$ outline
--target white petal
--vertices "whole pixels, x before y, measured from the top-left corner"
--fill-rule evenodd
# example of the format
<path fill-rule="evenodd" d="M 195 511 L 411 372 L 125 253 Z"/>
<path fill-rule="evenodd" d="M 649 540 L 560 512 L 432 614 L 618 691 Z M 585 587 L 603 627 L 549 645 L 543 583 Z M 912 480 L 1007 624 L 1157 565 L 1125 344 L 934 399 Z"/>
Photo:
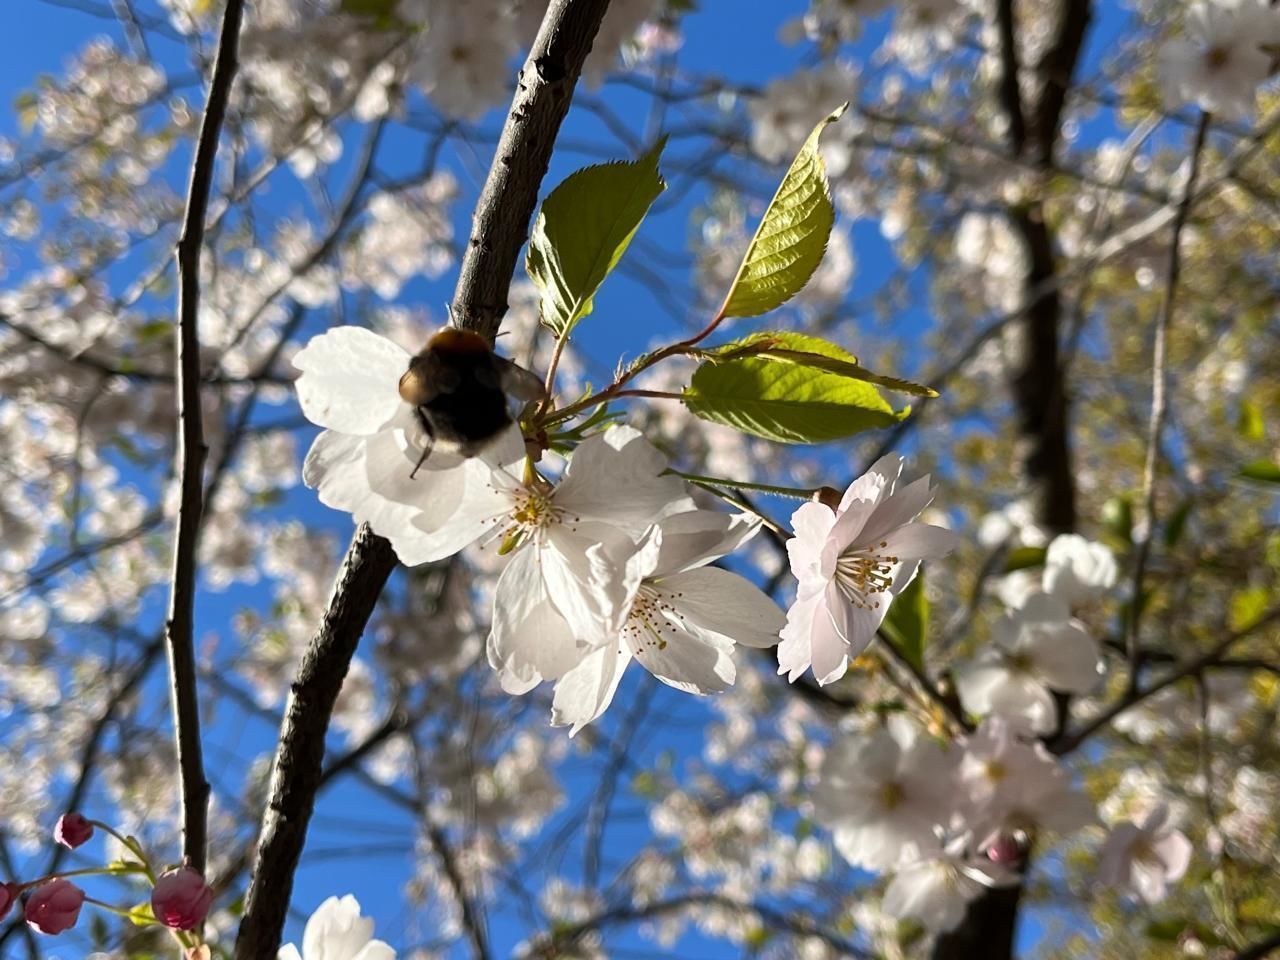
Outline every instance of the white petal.
<path fill-rule="evenodd" d="M 813 618 L 813 628 L 811 638 L 813 674 L 820 685 L 831 683 L 841 678 L 846 672 L 850 658 L 848 644 L 836 622 L 837 616 L 843 621 L 849 610 L 849 604 L 840 596 L 837 587 L 833 584 L 828 587 L 824 596 L 824 602 Z"/>
<path fill-rule="evenodd" d="M 590 437 L 576 449 L 556 494 L 556 504 L 584 520 L 600 520 L 628 530 L 638 535 L 651 524 L 667 515 L 694 509 L 683 480 L 674 476 L 659 476 L 667 465 L 665 457 L 636 431 L 629 427 L 614 426 L 601 435 Z"/>
<path fill-rule="evenodd" d="M 879 542 L 885 544 L 880 549 L 886 554 L 898 557 L 900 560 L 927 559 L 945 556 L 954 550 L 962 540 L 956 533 L 937 526 L 921 523 L 910 523 L 892 530 L 870 542 Z"/>
<path fill-rule="evenodd" d="M 396 951 L 388 944 L 379 940 L 372 940 L 360 951 L 351 960 L 396 960 Z"/>
<path fill-rule="evenodd" d="M 555 687 L 552 710 L 552 724 L 556 726 L 571 726 L 570 737 L 574 736 L 585 725 L 600 717 L 611 703 L 631 654 L 625 644 L 617 642 L 607 644 L 592 651 L 573 669 L 560 678 Z"/>
<path fill-rule="evenodd" d="M 1068 622 L 1048 629 L 1037 630 L 1027 648 L 1033 660 L 1035 672 L 1049 688 L 1060 691 L 1084 694 L 1091 692 L 1097 684 L 1100 677 L 1100 655 L 1097 645 L 1084 629 L 1074 622 Z"/>
<path fill-rule="evenodd" d="M 302 953 L 307 960 L 349 960 L 371 939 L 373 931 L 373 919 L 360 917 L 360 907 L 354 896 L 346 895 L 341 898 L 331 897 L 325 900 L 310 917 L 304 929 Z"/>
<path fill-rule="evenodd" d="M 834 583 L 827 589 L 826 596 L 830 622 L 845 648 L 846 653 L 850 659 L 860 656 L 871 643 L 889 608 L 889 599 L 885 597 L 876 598 L 876 606 L 868 608 L 854 605 L 845 598 Z"/>
<path fill-rule="evenodd" d="M 957 926 L 964 917 L 966 905 L 977 893 L 976 884 L 962 877 L 956 877 L 949 864 L 923 863 L 906 868 L 897 874 L 886 889 L 882 903 L 883 912 L 898 918 L 915 918 L 931 932 L 944 932 Z"/>
<path fill-rule="evenodd" d="M 811 666 L 811 642 L 814 618 L 819 615 L 826 616 L 823 606 L 824 598 L 822 592 L 804 597 L 798 597 L 788 610 L 786 616 L 786 623 L 781 632 L 781 640 L 777 648 L 779 667 L 778 672 L 787 674 L 789 682 L 793 682 Z"/>
<path fill-rule="evenodd" d="M 501 574 L 495 592 L 493 616 L 488 651 L 491 666 L 503 673 L 504 688 L 508 685 L 522 693 L 542 680 L 560 677 L 581 662 L 583 651 L 571 629 L 559 613 L 547 593 L 534 550 L 527 547 L 517 551 Z"/>
<path fill-rule="evenodd" d="M 720 637 L 730 642 L 757 648 L 768 648 L 778 643 L 779 634 L 786 622 L 785 614 L 764 592 L 743 577 L 720 568 L 705 567 L 663 578 L 656 586 L 677 611 L 688 626 L 696 631 Z"/>
<path fill-rule="evenodd" d="M 744 514 L 733 514 L 707 510 L 694 510 L 668 516 L 661 521 L 662 547 L 652 572 L 658 577 L 699 567 L 734 552 L 758 533 L 761 527 L 760 519 Z"/>
<path fill-rule="evenodd" d="M 1152 850 L 1163 863 L 1165 879 L 1171 882 L 1181 879 L 1185 874 L 1189 866 L 1193 849 L 1191 841 L 1178 830 L 1170 830 L 1152 844 Z"/>
<path fill-rule="evenodd" d="M 930 482 L 930 476 L 926 475 L 914 481 L 905 487 L 884 498 L 863 530 L 860 539 L 864 541 L 874 541 L 884 538 L 886 534 L 914 520 L 929 504 L 933 498 Z"/>
<path fill-rule="evenodd" d="M 277 960 L 303 960 L 297 948 L 294 944 L 290 943 L 281 947 L 277 954 Z"/>
<path fill-rule="evenodd" d="M 409 354 L 395 343 L 364 328 L 344 326 L 335 328 L 311 340 L 293 359 L 293 365 L 302 372 L 295 385 L 304 416 L 320 426 L 355 435 L 368 435 L 376 432 L 393 418 L 404 405 L 398 393 L 399 380 L 408 368 Z"/>
<path fill-rule="evenodd" d="M 636 552 L 636 547 L 628 540 L 610 536 L 614 531 L 601 524 L 593 525 L 583 523 L 572 529 L 563 523 L 547 528 L 544 541 L 527 549 L 533 551 L 549 598 L 578 639 L 594 646 L 616 637 L 639 584 L 638 577 L 625 577 L 625 564 Z M 612 543 L 601 542 L 608 536 Z"/>
<path fill-rule="evenodd" d="M 795 534 L 786 544 L 791 572 L 804 585 L 809 582 L 825 580 L 823 558 L 832 528 L 836 521 L 836 516 L 824 503 L 806 502 L 793 513 L 791 520 Z"/>

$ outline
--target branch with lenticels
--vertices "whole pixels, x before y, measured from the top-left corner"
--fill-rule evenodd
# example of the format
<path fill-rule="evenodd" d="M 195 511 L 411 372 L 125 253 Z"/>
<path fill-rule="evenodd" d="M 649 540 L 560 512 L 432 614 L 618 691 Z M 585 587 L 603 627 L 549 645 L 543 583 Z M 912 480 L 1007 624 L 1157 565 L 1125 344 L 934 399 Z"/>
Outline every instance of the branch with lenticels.
<path fill-rule="evenodd" d="M 200 296 L 199 263 L 204 242 L 206 213 L 213 180 L 218 144 L 236 69 L 243 0 L 228 0 L 191 172 L 181 235 L 177 244 L 178 288 L 177 381 L 178 409 L 177 453 L 180 501 L 175 541 L 171 596 L 164 630 L 170 665 L 170 685 L 181 790 L 183 859 L 196 871 L 203 873 L 206 858 L 209 786 L 204 773 L 193 634 L 197 566 L 196 559 L 204 501 L 203 467 L 206 453 L 202 422 L 198 321 Z"/>
<path fill-rule="evenodd" d="M 397 562 L 389 543 L 362 524 L 353 538 L 319 629 L 308 646 L 288 699 L 243 915 L 235 946 L 235 960 L 274 957 L 279 946 L 295 874 L 321 779 L 325 737 L 335 701 L 376 600 Z M 562 121 L 566 115 L 577 79 L 608 6 L 608 0 L 552 0 L 528 57 L 518 77 L 515 94 L 475 213 L 451 308 L 453 325 L 493 338 L 506 311 L 508 290 Z"/>

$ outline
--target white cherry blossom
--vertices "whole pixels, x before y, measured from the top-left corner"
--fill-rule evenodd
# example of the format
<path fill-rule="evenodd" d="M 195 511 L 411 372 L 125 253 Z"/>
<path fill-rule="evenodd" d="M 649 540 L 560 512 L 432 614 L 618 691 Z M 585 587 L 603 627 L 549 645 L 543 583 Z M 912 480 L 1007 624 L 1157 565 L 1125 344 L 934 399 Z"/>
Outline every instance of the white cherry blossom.
<path fill-rule="evenodd" d="M 893 598 L 913 580 L 922 559 L 947 555 L 959 539 L 946 529 L 913 521 L 933 500 L 928 475 L 897 489 L 904 459 L 889 453 L 849 486 L 836 511 L 820 502 L 806 502 L 791 516 L 795 536 L 786 543 L 791 567 L 800 584 L 778 649 L 780 669 L 792 682 L 810 667 L 819 684 L 831 683 L 845 674 L 850 660 L 865 651 L 883 620 Z"/>
<path fill-rule="evenodd" d="M 614 426 L 578 445 L 559 484 L 475 458 L 465 464 L 460 496 L 442 524 L 423 524 L 411 516 L 415 531 L 407 536 L 422 557 L 447 557 L 479 539 L 511 556 L 497 583 L 487 655 L 509 693 L 524 693 L 542 681 L 559 678 L 581 660 L 580 643 L 597 646 L 616 637 L 626 619 L 630 601 L 642 578 L 643 561 L 634 558 L 651 526 L 666 515 L 695 509 L 680 478 L 664 475 L 666 459 L 632 427 Z"/>
<path fill-rule="evenodd" d="M 935 829 L 949 820 L 956 796 L 955 759 L 935 742 L 919 734 L 909 722 L 895 722 L 864 737 L 852 736 L 836 740 L 826 755 L 813 796 L 816 818 L 833 831 L 835 846 L 852 865 L 881 871 L 917 858 L 936 842 Z"/>
<path fill-rule="evenodd" d="M 1013 881 L 1014 875 L 989 861 L 967 858 L 966 853 L 967 841 L 964 836 L 953 840 L 944 848 L 938 848 L 932 857 L 911 862 L 899 868 L 883 894 L 882 907 L 885 913 L 899 919 L 915 919 L 930 932 L 939 933 L 954 929 L 964 917 L 968 903 L 977 898 L 988 888 Z"/>
<path fill-rule="evenodd" d="M 1098 879 L 1105 884 L 1127 887 L 1147 904 L 1157 903 L 1167 895 L 1167 885 L 1181 879 L 1189 866 L 1192 850 L 1191 843 L 1183 833 L 1169 824 L 1169 807 L 1162 803 L 1155 806 L 1138 825 L 1128 820 L 1115 826 L 1099 852 Z"/>
<path fill-rule="evenodd" d="M 424 438 L 413 408 L 401 399 L 397 386 L 409 363 L 410 354 L 391 341 L 363 328 L 344 326 L 315 337 L 292 360 L 301 373 L 295 384 L 302 410 L 309 420 L 327 429 L 317 437 L 304 462 L 303 475 L 305 485 L 316 489 L 322 504 L 351 513 L 356 523 L 366 522 L 391 543 L 402 563 L 415 565 L 448 557 L 471 541 L 452 543 L 441 554 L 438 539 L 427 536 L 455 515 L 469 483 L 484 483 L 487 477 L 463 469 L 468 461 L 456 453 L 436 448 L 414 475 Z M 504 466 L 520 462 L 525 449 L 514 427 L 481 454 L 481 462 Z"/>
<path fill-rule="evenodd" d="M 1243 119 L 1253 114 L 1257 87 L 1267 79 L 1272 65 L 1272 52 L 1263 48 L 1280 42 L 1280 11 L 1265 0 L 1200 0 L 1191 5 L 1186 14 L 1183 37 L 1170 40 L 1159 52 L 1159 67 L 1165 102 L 1173 108 L 1192 103 L 1207 111 L 1230 118 Z"/>
<path fill-rule="evenodd" d="M 635 584 L 618 637 L 589 651 L 556 685 L 553 707 L 553 724 L 572 726 L 571 735 L 602 714 L 610 703 L 626 666 L 634 659 L 662 682 L 688 693 L 706 694 L 729 688 L 737 677 L 733 656 L 735 644 L 763 649 L 775 645 L 786 617 L 760 589 L 736 573 L 708 565 L 735 550 L 758 532 L 759 522 L 743 516 L 698 510 L 668 516 L 651 532 L 633 558 L 628 584 Z"/>
<path fill-rule="evenodd" d="M 1021 610 L 1012 610 L 992 626 L 992 642 L 975 661 L 957 670 L 956 687 L 965 711 L 979 716 L 998 715 L 1020 723 L 1036 733 L 1050 733 L 1057 724 L 1057 708 L 1051 690 L 1084 694 L 1092 691 L 1099 678 L 1100 658 L 1097 644 L 1077 621 L 1073 620 L 1064 601 L 1056 595 L 1037 593 L 1029 596 Z"/>
<path fill-rule="evenodd" d="M 1059 597 L 1073 608 L 1102 598 L 1116 583 L 1118 572 L 1116 560 L 1110 549 L 1101 543 L 1093 542 L 1074 534 L 1064 534 L 1054 538 L 1047 548 L 1043 578 L 1043 587 L 1045 592 Z"/>
<path fill-rule="evenodd" d="M 386 942 L 373 939 L 374 920 L 361 916 L 359 903 L 353 895 L 330 897 L 320 904 L 305 925 L 301 953 L 293 943 L 280 947 L 277 960 L 395 960 L 396 952 Z"/>
<path fill-rule="evenodd" d="M 1041 830 L 1068 834 L 1095 820 L 1095 810 L 1089 798 L 1073 788 L 1069 774 L 1039 741 L 1027 742 L 1020 738 L 1017 731 L 1000 717 L 986 719 L 966 741 L 958 772 L 961 789 L 965 797 L 964 820 L 972 832 L 978 849 L 986 848 L 1002 834 L 1015 835 Z"/>

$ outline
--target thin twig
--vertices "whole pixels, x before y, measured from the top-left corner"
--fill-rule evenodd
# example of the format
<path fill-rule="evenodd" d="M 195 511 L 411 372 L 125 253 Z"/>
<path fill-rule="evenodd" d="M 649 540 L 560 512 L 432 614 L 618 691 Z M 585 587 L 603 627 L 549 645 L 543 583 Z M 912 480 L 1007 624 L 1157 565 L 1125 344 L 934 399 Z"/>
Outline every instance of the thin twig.
<path fill-rule="evenodd" d="M 193 162 L 182 229 L 176 252 L 179 273 L 177 359 L 178 431 L 177 448 L 180 494 L 171 595 L 165 630 L 170 668 L 170 685 L 181 790 L 183 858 L 194 869 L 203 873 L 206 859 L 209 786 L 204 774 L 193 631 L 197 568 L 196 553 L 203 510 L 203 469 L 205 454 L 200 396 L 199 315 L 199 266 L 218 143 L 237 62 L 238 41 L 244 0 L 227 0 L 209 91 Z"/>
<path fill-rule="evenodd" d="M 1267 612 L 1250 625 L 1231 633 L 1207 652 L 1186 662 L 1173 670 L 1163 678 L 1141 689 L 1130 690 L 1118 701 L 1095 716 L 1087 723 L 1077 730 L 1059 738 L 1048 747 L 1055 755 L 1063 755 L 1072 751 L 1096 732 L 1109 725 L 1116 717 L 1152 696 L 1188 677 L 1194 676 L 1216 665 L 1230 650 L 1234 645 L 1257 631 L 1280 620 L 1280 606 Z"/>
<path fill-rule="evenodd" d="M 1128 683 L 1130 691 L 1137 688 L 1140 663 L 1140 629 L 1143 604 L 1143 585 L 1156 523 L 1156 475 L 1163 431 L 1167 415 L 1167 341 L 1175 309 L 1181 269 L 1180 242 L 1195 196 L 1195 184 L 1210 123 L 1210 114 L 1202 113 L 1191 154 L 1189 173 L 1174 218 L 1166 275 L 1164 300 L 1156 328 L 1153 348 L 1152 399 L 1143 477 L 1142 511 L 1145 524 L 1145 533 L 1137 544 L 1133 568 L 1131 598 L 1126 633 L 1126 646 L 1129 671 Z"/>

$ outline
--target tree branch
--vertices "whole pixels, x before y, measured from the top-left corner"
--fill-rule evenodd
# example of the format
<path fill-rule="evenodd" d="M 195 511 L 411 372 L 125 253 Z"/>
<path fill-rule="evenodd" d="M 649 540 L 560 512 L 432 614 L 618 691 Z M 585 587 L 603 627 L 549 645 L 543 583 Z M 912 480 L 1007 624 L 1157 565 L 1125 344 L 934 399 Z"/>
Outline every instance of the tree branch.
<path fill-rule="evenodd" d="M 321 626 L 309 646 L 289 700 L 274 763 L 269 797 L 235 951 L 236 960 L 258 960 L 276 953 L 321 774 L 326 733 L 336 695 L 378 595 L 397 562 L 389 543 L 362 525 L 352 541 Z M 493 337 L 505 311 L 509 286 L 554 144 L 580 71 L 608 5 L 608 0 L 552 0 L 519 79 L 492 165 L 474 215 L 472 232 L 462 263 L 451 310 L 454 325 Z"/>
<path fill-rule="evenodd" d="M 1140 663 L 1140 636 L 1143 584 L 1156 522 L 1156 477 L 1162 437 L 1167 413 L 1167 341 L 1175 309 L 1181 269 L 1180 245 L 1183 231 L 1191 210 L 1197 176 L 1210 122 L 1210 114 L 1202 113 L 1191 152 L 1188 178 L 1174 218 L 1166 274 L 1164 298 L 1154 337 L 1152 369 L 1152 399 L 1143 477 L 1142 511 L 1146 530 L 1136 547 L 1132 579 L 1131 601 L 1126 633 L 1126 647 L 1129 670 L 1129 686 L 1132 691 L 1137 688 Z"/>
<path fill-rule="evenodd" d="M 182 835 L 183 859 L 202 874 L 206 859 L 209 786 L 204 773 L 193 634 L 194 607 L 196 587 L 196 553 L 203 509 L 203 469 L 205 454 L 200 396 L 199 315 L 199 265 L 219 137 L 236 68 L 243 0 L 227 0 L 209 91 L 193 162 L 182 229 L 176 252 L 179 273 L 177 359 L 178 430 L 177 451 L 180 498 L 169 609 L 165 630 L 170 669 L 170 685 L 183 812 Z"/>
<path fill-rule="evenodd" d="M 258 841 L 254 866 L 234 953 L 236 960 L 256 960 L 275 956 L 279 947 L 293 882 L 317 792 L 321 786 L 325 739 L 333 709 L 361 635 L 381 591 L 397 562 L 389 543 L 363 525 L 357 530 L 338 577 L 321 625 L 305 653 L 287 702 L 281 736 L 275 755 L 267 805 Z"/>
<path fill-rule="evenodd" d="M 1265 613 L 1253 623 L 1243 629 L 1232 632 L 1209 651 L 1177 667 L 1163 678 L 1142 689 L 1132 689 L 1110 707 L 1105 709 L 1077 730 L 1060 738 L 1049 746 L 1050 751 L 1058 755 L 1069 753 L 1095 733 L 1111 723 L 1120 714 L 1166 688 L 1188 677 L 1196 675 L 1216 665 L 1229 651 L 1237 643 L 1258 630 L 1280 621 L 1280 606 Z"/>

